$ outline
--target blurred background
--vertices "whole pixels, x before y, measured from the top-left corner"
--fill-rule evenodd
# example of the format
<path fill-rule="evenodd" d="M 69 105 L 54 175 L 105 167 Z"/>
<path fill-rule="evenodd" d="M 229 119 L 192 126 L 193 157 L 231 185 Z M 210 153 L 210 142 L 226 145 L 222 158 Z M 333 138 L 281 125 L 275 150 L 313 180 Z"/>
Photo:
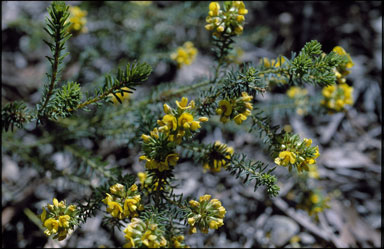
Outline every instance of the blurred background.
<path fill-rule="evenodd" d="M 257 64 L 262 57 L 275 58 L 280 54 L 290 58 L 292 52 L 298 52 L 309 40 L 318 40 L 327 54 L 337 45 L 341 46 L 351 55 L 354 65 L 346 81 L 353 89 L 354 104 L 344 113 L 321 115 L 313 112 L 302 116 L 271 104 L 274 100 L 284 99 L 286 88 L 276 88 L 257 100 L 272 119 L 272 123 L 293 131 L 303 137 L 312 138 L 314 145 L 319 145 L 320 156 L 317 160 L 318 172 L 316 177 L 304 179 L 282 167 L 275 170 L 281 191 L 279 196 L 271 199 L 261 189 L 254 192 L 252 186 L 245 186 L 227 172 L 204 173 L 202 167 L 186 160 L 175 168 L 176 178 L 181 180 L 177 192 L 194 197 L 207 193 L 221 200 L 227 212 L 223 227 L 207 235 L 197 234 L 186 236 L 186 244 L 194 247 L 382 247 L 381 231 L 382 175 L 382 1 L 317 1 L 295 2 L 290 1 L 248 2 L 244 3 L 249 11 L 245 18 L 244 33 L 235 39 L 233 58 L 234 63 L 250 62 Z M 65 150 L 65 146 L 72 143 L 87 149 L 92 157 L 96 155 L 111 165 L 121 167 L 127 172 L 135 174 L 145 168 L 138 161 L 138 150 L 133 141 L 137 134 L 129 132 L 130 114 L 122 113 L 115 116 L 112 123 L 103 116 L 103 112 L 116 112 L 120 107 L 103 105 L 94 113 L 82 113 L 80 118 L 50 123 L 44 128 L 29 124 L 24 128 L 2 134 L 2 247 L 119 247 L 124 243 L 123 232 L 110 232 L 102 223 L 102 212 L 90 219 L 63 242 L 57 242 L 47 238 L 37 224 L 35 214 L 40 214 L 41 208 L 54 197 L 70 201 L 90 194 L 89 189 L 68 181 L 68 172 L 81 165 L 80 160 Z M 104 76 L 129 62 L 148 62 L 154 69 L 148 81 L 133 94 L 132 101 L 150 94 L 151 88 L 171 83 L 176 87 L 195 82 L 212 74 L 214 63 L 210 33 L 204 29 L 209 2 L 173 2 L 164 1 L 142 2 L 96 1 L 92 2 L 72 1 L 66 3 L 86 11 L 86 29 L 72 37 L 66 45 L 70 55 L 66 57 L 62 80 L 79 82 L 84 92 L 90 92 L 103 84 Z M 49 66 L 46 57 L 51 53 L 42 40 L 48 38 L 43 30 L 49 2 L 32 2 L 2 1 L 2 106 L 16 100 L 23 100 L 32 107 L 39 102 Z M 226 126 L 210 122 L 197 138 L 203 142 L 222 141 L 257 160 L 273 163 L 258 137 L 230 125 Z M 197 59 L 190 65 L 178 68 L 169 55 L 186 41 L 191 41 L 198 50 Z M 329 198 L 328 206 L 317 218 L 298 208 L 309 198 L 307 191 Z M 321 93 L 321 89 L 308 86 L 309 93 Z M 89 184 L 100 184 L 100 179 L 95 176 Z"/>

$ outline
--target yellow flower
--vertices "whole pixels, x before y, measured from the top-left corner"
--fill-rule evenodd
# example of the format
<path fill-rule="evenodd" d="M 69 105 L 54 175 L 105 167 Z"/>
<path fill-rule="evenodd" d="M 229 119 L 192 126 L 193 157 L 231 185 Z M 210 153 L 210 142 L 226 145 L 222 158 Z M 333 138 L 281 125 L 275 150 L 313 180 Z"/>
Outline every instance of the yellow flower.
<path fill-rule="evenodd" d="M 192 217 L 193 218 L 188 218 L 188 223 L 192 226 L 195 224 L 196 220 Z"/>
<path fill-rule="evenodd" d="M 185 112 L 178 118 L 178 125 L 181 127 L 185 127 L 183 128 L 188 129 L 190 128 L 190 124 L 192 123 L 193 119 L 193 115 L 189 113 Z"/>
<path fill-rule="evenodd" d="M 331 85 L 324 87 L 322 90 L 323 97 L 324 95 L 326 98 L 330 98 L 332 95 L 334 91 L 335 93 L 336 87 L 335 85 Z"/>
<path fill-rule="evenodd" d="M 175 131 L 177 127 L 177 121 L 175 117 L 172 115 L 168 114 L 164 116 L 162 120 L 167 126 L 170 129 L 168 130 L 172 130 Z"/>
<path fill-rule="evenodd" d="M 347 56 L 348 60 L 348 61 L 345 66 L 346 68 L 350 68 L 354 66 L 354 64 L 349 54 L 340 46 L 335 46 L 332 51 L 340 55 Z"/>
<path fill-rule="evenodd" d="M 234 121 L 237 122 L 235 123 L 239 125 L 243 123 L 242 122 L 246 120 L 248 118 L 243 114 L 239 114 L 235 116 L 234 119 Z"/>
<path fill-rule="evenodd" d="M 163 106 L 164 111 L 166 114 L 170 114 L 171 110 L 171 107 L 169 105 L 165 104 Z"/>
<path fill-rule="evenodd" d="M 235 31 L 234 29 L 235 34 L 240 35 L 243 31 L 243 26 L 242 25 L 238 25 L 235 29 Z"/>
<path fill-rule="evenodd" d="M 217 27 L 217 31 L 220 32 L 220 33 L 224 31 L 224 27 L 225 26 L 221 25 Z"/>
<path fill-rule="evenodd" d="M 245 19 L 244 15 L 248 13 L 248 11 L 245 7 L 244 3 L 241 1 L 231 1 L 224 12 L 220 10 L 220 6 L 218 2 L 211 2 L 209 5 L 209 10 L 208 15 L 206 18 L 207 25 L 205 25 L 205 28 L 210 31 L 214 31 L 213 36 L 220 38 L 222 34 L 225 30 L 227 34 L 234 35 L 238 35 L 243 32 L 243 28 L 242 24 Z"/>
<path fill-rule="evenodd" d="M 154 248 L 152 247 L 157 244 L 156 243 L 154 240 L 156 240 L 157 236 L 152 234 L 151 231 L 147 230 L 141 238 L 142 241 L 144 245 L 145 245 L 148 247 Z"/>
<path fill-rule="evenodd" d="M 144 183 L 147 178 L 147 174 L 144 172 L 138 172 L 137 175 L 142 186 L 143 184 L 144 186 Z"/>
<path fill-rule="evenodd" d="M 278 157 L 275 159 L 275 163 L 279 165 L 286 166 L 290 163 L 290 164 L 294 164 L 296 161 L 296 155 L 293 153 L 289 151 L 283 151 L 279 153 L 279 157 Z"/>
<path fill-rule="evenodd" d="M 76 210 L 76 206 L 74 205 L 70 205 L 68 208 L 69 211 L 74 212 Z"/>
<path fill-rule="evenodd" d="M 55 207 L 58 207 L 59 203 L 57 199 L 55 198 L 53 198 L 53 203 Z"/>
<path fill-rule="evenodd" d="M 87 21 L 86 19 L 87 11 L 82 10 L 77 6 L 71 6 L 69 7 L 70 15 L 69 21 L 71 24 L 69 27 L 69 31 L 73 33 L 79 33 L 79 32 L 83 33 L 87 31 L 87 29 L 85 26 L 85 25 Z"/>
<path fill-rule="evenodd" d="M 143 134 L 142 135 L 141 137 L 142 139 L 145 143 L 149 142 L 149 141 L 151 137 L 147 135 Z"/>
<path fill-rule="evenodd" d="M 249 96 L 247 92 L 242 92 L 241 95 L 242 95 L 241 100 L 247 102 L 251 101 L 253 98 L 252 96 Z"/>
<path fill-rule="evenodd" d="M 304 141 L 306 147 L 310 147 L 312 143 L 312 139 L 310 139 L 304 138 L 303 142 Z"/>
<path fill-rule="evenodd" d="M 222 206 L 218 208 L 218 212 L 220 212 L 218 214 L 220 218 L 223 218 L 225 216 L 226 212 L 225 208 Z"/>
<path fill-rule="evenodd" d="M 217 221 L 211 220 L 209 224 L 209 228 L 214 229 L 218 229 L 219 225 L 218 227 L 219 223 Z"/>
<path fill-rule="evenodd" d="M 198 51 L 194 46 L 192 42 L 188 41 L 184 43 L 185 44 L 181 47 L 177 48 L 177 50 L 170 55 L 171 59 L 177 62 L 179 67 L 183 66 L 184 65 L 188 65 L 192 63 L 195 59 L 196 55 L 197 55 Z"/>
<path fill-rule="evenodd" d="M 237 21 L 241 23 L 241 21 L 242 23 L 245 19 L 244 15 L 238 15 L 236 19 Z"/>
<path fill-rule="evenodd" d="M 159 139 L 159 132 L 157 128 L 154 128 L 153 131 L 150 132 L 150 135 L 155 138 L 158 139 Z"/>
<path fill-rule="evenodd" d="M 62 215 L 64 216 L 59 216 L 59 226 L 62 227 L 69 227 L 69 223 L 70 217 L 69 215 Z"/>
<path fill-rule="evenodd" d="M 50 233 L 49 235 L 52 234 L 56 233 L 58 231 L 59 225 L 59 221 L 55 219 L 51 218 L 47 219 L 44 223 L 44 226 L 48 229 Z"/>
<path fill-rule="evenodd" d="M 111 213 L 112 216 L 116 218 L 122 219 L 122 215 L 121 215 L 123 212 L 123 210 L 120 204 L 114 201 L 109 201 L 107 205 L 108 205 L 107 212 Z"/>
<path fill-rule="evenodd" d="M 176 102 L 175 100 L 177 106 L 182 110 L 190 109 L 191 108 L 193 109 L 195 107 L 195 103 L 192 99 L 188 105 L 188 98 L 186 97 L 182 97 L 181 101 L 180 102 L 176 100 Z"/>
<path fill-rule="evenodd" d="M 113 194 L 119 195 L 123 193 L 125 189 L 124 185 L 118 183 L 110 187 L 110 192 Z"/>
<path fill-rule="evenodd" d="M 218 105 L 219 105 L 219 108 L 215 111 L 219 114 L 223 114 L 225 116 L 230 116 L 230 115 L 232 112 L 232 106 L 228 100 L 221 100 Z"/>
<path fill-rule="evenodd" d="M 209 31 L 213 30 L 215 26 L 213 25 L 215 24 L 207 24 L 206 26 L 205 24 L 205 29 Z"/>
<path fill-rule="evenodd" d="M 220 10 L 220 6 L 218 2 L 211 2 L 209 5 L 209 15 L 212 16 L 216 16 L 218 15 Z"/>
<path fill-rule="evenodd" d="M 205 201 L 209 201 L 211 197 L 212 196 L 207 194 L 203 196 L 200 196 L 199 201 L 201 202 Z"/>
<path fill-rule="evenodd" d="M 138 190 L 138 188 L 136 184 L 133 184 L 130 188 L 129 190 L 132 192 L 134 192 Z"/>
<path fill-rule="evenodd" d="M 139 202 L 135 199 L 131 198 L 127 198 L 126 200 L 125 198 L 124 205 L 124 215 L 127 216 L 132 212 L 135 212 L 137 208 L 137 205 L 135 205 Z"/>
<path fill-rule="evenodd" d="M 192 207 L 199 207 L 200 205 L 200 203 L 194 200 L 190 200 L 189 203 Z"/>
<path fill-rule="evenodd" d="M 200 117 L 199 120 L 201 122 L 207 122 L 209 119 L 206 117 Z"/>
<path fill-rule="evenodd" d="M 315 204 L 320 202 L 320 197 L 316 194 L 313 193 L 310 198 L 313 204 L 314 203 Z"/>

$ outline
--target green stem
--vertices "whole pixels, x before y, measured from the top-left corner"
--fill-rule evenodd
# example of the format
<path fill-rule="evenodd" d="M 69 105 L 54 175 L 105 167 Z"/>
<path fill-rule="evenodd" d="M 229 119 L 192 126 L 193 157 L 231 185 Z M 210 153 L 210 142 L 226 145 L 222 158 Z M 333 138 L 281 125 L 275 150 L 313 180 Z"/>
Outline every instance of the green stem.
<path fill-rule="evenodd" d="M 43 105 L 39 112 L 40 113 L 45 109 L 52 94 L 53 89 L 56 81 L 57 71 L 59 62 L 60 50 L 60 36 L 61 28 L 56 34 L 55 44 L 55 48 L 54 63 L 52 66 L 52 74 L 48 92 Z"/>

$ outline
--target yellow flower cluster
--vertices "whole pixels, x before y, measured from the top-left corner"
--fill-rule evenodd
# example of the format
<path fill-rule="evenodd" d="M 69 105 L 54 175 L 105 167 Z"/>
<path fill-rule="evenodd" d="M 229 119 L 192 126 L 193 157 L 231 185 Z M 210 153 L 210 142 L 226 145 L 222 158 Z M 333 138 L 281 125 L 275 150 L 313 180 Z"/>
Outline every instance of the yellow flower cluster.
<path fill-rule="evenodd" d="M 184 65 L 190 65 L 195 59 L 198 52 L 198 51 L 194 46 L 192 42 L 188 41 L 184 43 L 182 47 L 178 47 L 177 50 L 170 55 L 171 59 L 177 62 L 179 67 L 183 66 Z"/>
<path fill-rule="evenodd" d="M 289 166 L 289 171 L 293 166 L 297 166 L 296 167 L 300 174 L 303 170 L 309 171 L 309 165 L 312 165 L 316 163 L 316 158 L 320 155 L 319 153 L 318 146 L 314 147 L 311 147 L 312 141 L 311 139 L 305 139 L 301 142 L 287 141 L 280 146 L 283 150 L 279 152 L 278 156 L 275 158 L 274 162 L 278 165 L 285 166 Z"/>
<path fill-rule="evenodd" d="M 309 100 L 307 96 L 308 92 L 307 90 L 299 87 L 293 86 L 287 90 L 287 96 L 290 98 L 294 99 L 295 106 L 297 107 L 296 112 L 297 114 L 302 115 L 306 114 L 307 113 L 307 109 L 308 103 Z"/>
<path fill-rule="evenodd" d="M 184 236 L 182 235 L 179 235 L 171 237 L 170 244 L 169 248 L 190 248 L 189 246 L 185 245 L 184 240 Z"/>
<path fill-rule="evenodd" d="M 141 198 L 138 192 L 138 188 L 136 184 L 133 184 L 126 192 L 125 186 L 118 183 L 110 187 L 110 193 L 106 193 L 106 197 L 102 200 L 107 206 L 107 212 L 111 214 L 115 218 L 122 219 L 130 217 L 137 217 L 138 215 L 137 210 L 142 210 L 143 206 L 140 203 Z"/>
<path fill-rule="evenodd" d="M 164 236 L 164 232 L 160 229 L 159 229 L 158 225 L 150 222 L 145 222 L 139 218 L 132 218 L 131 222 L 127 226 L 124 230 L 125 236 L 124 236 L 127 241 L 123 248 L 141 248 L 139 247 L 156 248 L 165 247 L 168 243 Z"/>
<path fill-rule="evenodd" d="M 195 103 L 192 99 L 188 104 L 188 97 L 182 97 L 181 101 L 176 101 L 177 109 L 172 108 L 166 104 L 163 105 L 165 114 L 161 120 L 157 120 L 159 127 L 150 132 L 150 135 L 143 134 L 141 137 L 143 140 L 144 144 L 149 144 L 158 140 L 161 136 L 165 136 L 168 140 L 168 141 L 179 145 L 182 141 L 183 137 L 189 137 L 194 132 L 201 128 L 200 122 L 208 122 L 208 117 L 199 117 L 196 121 L 193 112 L 195 107 Z M 140 156 L 140 160 L 146 161 L 146 169 L 157 169 L 160 171 L 169 170 L 171 166 L 175 166 L 179 158 L 178 153 L 172 152 L 165 155 L 161 155 L 165 158 L 162 160 L 157 160 L 146 155 Z"/>
<path fill-rule="evenodd" d="M 49 204 L 44 208 L 40 217 L 43 225 L 47 229 L 43 232 L 48 236 L 55 234 L 54 239 L 58 239 L 60 241 L 65 239 L 70 229 L 73 229 L 74 225 L 77 224 L 76 216 L 78 215 L 78 211 L 76 206 L 72 205 L 66 206 L 65 201 L 59 201 L 55 198 L 53 198 L 53 205 Z"/>
<path fill-rule="evenodd" d="M 224 224 L 223 220 L 225 216 L 226 212 L 225 208 L 223 207 L 221 203 L 218 199 L 214 199 L 210 200 L 212 195 L 204 195 L 199 198 L 199 201 L 191 200 L 189 201 L 191 212 L 188 216 L 188 222 L 191 227 L 189 231 L 191 233 L 196 233 L 198 228 L 204 233 L 208 233 L 208 229 L 217 229 Z"/>
<path fill-rule="evenodd" d="M 321 102 L 321 105 L 325 106 L 330 112 L 330 113 L 343 111 L 345 109 L 345 105 L 352 105 L 353 103 L 353 98 L 352 93 L 354 88 L 349 86 L 345 83 L 341 83 L 343 84 L 331 85 L 327 86 L 323 88 L 322 93 L 322 94 L 324 98 Z"/>
<path fill-rule="evenodd" d="M 111 99 L 114 104 L 118 104 L 120 103 L 118 99 L 115 96 L 115 95 L 122 101 L 120 102 L 125 102 L 129 100 L 131 94 L 127 92 L 123 92 L 123 94 L 119 92 L 118 92 L 114 95 L 112 93 L 108 95 Z M 127 87 L 122 87 L 121 90 L 129 91 L 131 90 Z"/>
<path fill-rule="evenodd" d="M 221 116 L 220 119 L 221 122 L 225 123 L 232 119 L 234 120 L 236 124 L 240 125 L 244 121 L 245 121 L 250 114 L 253 107 L 251 103 L 251 101 L 253 97 L 248 95 L 246 92 L 242 92 L 242 97 L 238 98 L 234 100 L 228 100 L 224 99 L 222 100 L 217 104 L 220 106 L 216 109 L 216 113 Z"/>
<path fill-rule="evenodd" d="M 226 152 L 229 154 L 223 157 L 225 157 L 224 159 L 220 154 L 220 158 L 214 158 L 214 156 L 210 156 L 210 160 L 211 158 L 213 159 L 208 162 L 205 162 L 203 167 L 205 171 L 208 170 L 212 172 L 219 172 L 221 171 L 221 167 L 226 168 L 228 164 L 225 159 L 230 159 L 234 152 L 234 150 L 233 148 L 221 143 L 220 141 L 216 141 L 215 144 L 215 146 L 225 146 L 226 148 Z"/>
<path fill-rule="evenodd" d="M 220 38 L 222 34 L 235 35 L 240 35 L 243 31 L 243 23 L 245 19 L 244 15 L 245 15 L 249 12 L 245 7 L 243 1 L 233 1 L 227 2 L 224 6 L 224 10 L 221 10 L 219 2 L 211 2 L 209 5 L 209 10 L 207 18 L 206 16 L 206 21 L 208 24 L 204 27 L 209 31 L 214 31 L 213 35 Z"/>
<path fill-rule="evenodd" d="M 354 66 L 354 64 L 349 54 L 340 46 L 335 46 L 332 51 L 340 55 L 348 57 L 346 58 L 348 59 L 346 63 L 338 66 L 339 67 L 334 69 L 334 70 L 338 83 L 343 84 L 341 83 L 346 83 L 346 81 L 345 77 L 351 72 L 348 70 Z"/>
<path fill-rule="evenodd" d="M 303 194 L 305 195 L 297 206 L 297 208 L 307 211 L 310 216 L 315 215 L 317 216 L 317 214 L 324 211 L 324 209 L 329 208 L 329 204 L 330 198 L 329 196 L 324 196 L 319 190 L 315 189 L 316 190 L 311 190 Z"/>
<path fill-rule="evenodd" d="M 86 19 L 87 11 L 83 10 L 82 10 L 77 6 L 71 6 L 69 7 L 70 15 L 69 21 L 71 24 L 69 27 L 69 32 L 76 34 L 80 33 L 84 33 L 87 32 L 87 28 L 85 26 L 87 21 Z"/>

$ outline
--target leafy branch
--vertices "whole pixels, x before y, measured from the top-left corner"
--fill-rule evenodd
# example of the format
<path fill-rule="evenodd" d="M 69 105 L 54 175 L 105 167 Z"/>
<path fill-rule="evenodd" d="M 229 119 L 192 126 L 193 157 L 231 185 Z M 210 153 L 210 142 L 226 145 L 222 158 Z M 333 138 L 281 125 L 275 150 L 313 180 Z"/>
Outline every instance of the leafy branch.
<path fill-rule="evenodd" d="M 42 100 L 42 104 L 37 104 L 38 116 L 38 123 L 42 117 L 47 115 L 44 112 L 48 104 L 51 97 L 54 93 L 54 89 L 56 84 L 59 80 L 61 71 L 59 68 L 60 64 L 62 64 L 63 60 L 68 53 L 62 55 L 62 51 L 66 48 L 64 46 L 66 41 L 72 36 L 68 31 L 70 24 L 67 20 L 70 14 L 69 11 L 69 7 L 65 3 L 60 1 L 61 2 L 54 2 L 48 7 L 48 11 L 50 16 L 51 17 L 46 19 L 48 25 L 44 29 L 48 34 L 52 41 L 43 40 L 49 47 L 52 53 L 52 57 L 47 56 L 47 58 L 51 64 L 51 74 L 47 74 L 48 79 L 49 83 L 44 86 L 44 91 Z"/>

